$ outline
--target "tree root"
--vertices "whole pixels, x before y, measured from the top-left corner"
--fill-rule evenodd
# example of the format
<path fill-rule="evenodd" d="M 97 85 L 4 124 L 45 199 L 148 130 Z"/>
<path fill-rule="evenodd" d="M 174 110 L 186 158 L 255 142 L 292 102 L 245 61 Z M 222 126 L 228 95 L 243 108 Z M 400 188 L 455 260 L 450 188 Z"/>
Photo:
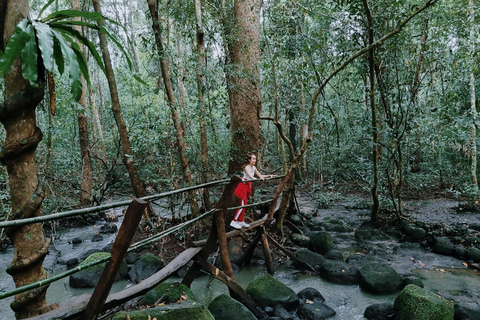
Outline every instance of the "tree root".
<path fill-rule="evenodd" d="M 48 254 L 51 241 L 52 240 L 48 239 L 47 240 L 43 246 L 35 252 L 35 254 L 23 259 L 18 260 L 13 264 L 10 265 L 6 270 L 7 274 L 13 275 L 25 269 L 38 262 L 43 260 L 46 255 Z"/>
<path fill-rule="evenodd" d="M 21 311 L 23 307 L 27 306 L 29 304 L 33 301 L 36 301 L 41 295 L 45 294 L 45 293 L 49 286 L 47 285 L 41 287 L 30 290 L 30 291 L 19 294 L 15 297 L 15 299 L 10 305 L 11 309 L 15 312 L 17 312 Z"/>
<path fill-rule="evenodd" d="M 34 134 L 29 137 L 23 139 L 19 141 L 16 141 L 4 146 L 0 153 L 0 161 L 5 164 L 5 160 L 9 158 L 15 157 L 29 149 L 35 148 L 42 139 L 43 138 L 43 134 L 40 128 L 36 127 Z"/>

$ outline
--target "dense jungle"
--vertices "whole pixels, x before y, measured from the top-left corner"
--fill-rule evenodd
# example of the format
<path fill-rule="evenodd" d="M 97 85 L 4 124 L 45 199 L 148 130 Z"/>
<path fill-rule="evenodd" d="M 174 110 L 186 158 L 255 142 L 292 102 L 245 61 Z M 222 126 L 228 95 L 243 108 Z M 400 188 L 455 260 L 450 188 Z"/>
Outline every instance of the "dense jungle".
<path fill-rule="evenodd" d="M 378 244 L 362 246 L 360 252 L 375 251 L 391 262 L 380 248 L 388 241 L 412 241 L 445 256 L 456 256 L 461 269 L 480 270 L 480 222 L 477 217 L 479 197 L 477 159 L 479 60 L 478 0 L 327 0 L 323 1 L 305 0 L 143 0 L 69 0 L 0 1 L 0 90 L 3 96 L 0 105 L 0 238 L 5 257 L 0 271 L 13 283 L 1 287 L 4 292 L 49 278 L 52 272 L 50 253 L 63 241 L 59 235 L 73 227 L 97 226 L 98 219 L 112 221 L 126 212 L 122 209 L 47 221 L 49 215 L 159 194 L 241 176 L 246 153 L 254 152 L 258 159 L 256 166 L 262 174 L 275 176 L 255 185 L 254 200 L 268 202 L 247 211 L 250 223 L 264 217 L 270 226 L 270 236 L 282 249 L 303 247 L 305 241 L 291 234 L 314 237 L 311 231 L 331 231 L 342 260 L 348 260 L 345 252 L 355 252 L 339 232 L 355 233 L 354 241 L 366 240 L 357 231 L 369 225 L 385 236 Z M 235 207 L 239 202 L 224 193 L 226 183 L 220 188 L 199 187 L 147 205 L 134 241 L 140 241 L 168 225 L 198 217 L 224 201 Z M 11 296 L 7 319 L 34 317 L 59 307 L 47 302 L 48 284 Z M 202 240 L 210 231 L 208 222 L 172 236 L 151 250 L 168 264 L 191 241 Z M 469 310 L 479 313 L 478 296 L 469 292 L 455 304 L 455 319 L 468 319 Z M 328 216 L 341 220 L 346 230 L 329 230 Z M 298 259 L 278 253 L 274 258 L 277 267 Z M 249 232 L 238 241 L 245 249 L 255 236 Z M 439 236 L 449 237 L 448 253 L 439 248 Z M 280 319 L 312 319 L 296 311 Z M 232 267 L 224 265 L 226 275 L 233 278 Z M 340 207 L 358 211 L 346 216 Z M 232 215 L 224 216 L 226 231 Z M 254 313 L 258 319 L 270 311 Z M 326 251 L 317 248 L 316 253 L 326 255 Z M 337 315 L 337 319 L 348 319 L 348 315 Z M 307 272 L 323 270 L 320 265 Z M 316 300 L 304 294 L 304 301 Z M 24 219 L 37 223 L 21 224 Z"/>

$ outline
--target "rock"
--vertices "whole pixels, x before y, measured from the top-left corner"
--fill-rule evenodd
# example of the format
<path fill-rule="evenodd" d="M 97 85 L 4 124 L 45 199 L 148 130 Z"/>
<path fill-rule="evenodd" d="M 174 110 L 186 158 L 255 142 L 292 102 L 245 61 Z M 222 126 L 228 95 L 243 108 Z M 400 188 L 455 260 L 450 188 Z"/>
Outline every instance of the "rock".
<path fill-rule="evenodd" d="M 297 295 L 304 304 L 306 300 L 325 302 L 325 298 L 322 295 L 317 289 L 309 287 L 306 288 L 297 293 Z"/>
<path fill-rule="evenodd" d="M 293 233 L 290 238 L 293 243 L 298 246 L 305 247 L 309 245 L 310 239 L 308 236 L 296 233 Z"/>
<path fill-rule="evenodd" d="M 400 290 L 403 286 L 403 282 L 400 277 L 398 273 L 392 268 L 386 264 L 378 263 L 370 263 L 363 266 L 359 271 L 358 281 L 361 289 L 373 294 L 387 294 L 394 293 Z"/>
<path fill-rule="evenodd" d="M 395 312 L 393 304 L 383 303 L 381 304 L 377 304 L 371 305 L 366 308 L 364 313 L 364 317 L 369 320 L 385 320 L 394 319 L 394 314 Z"/>
<path fill-rule="evenodd" d="M 471 260 L 474 262 L 480 262 L 480 249 L 479 249 L 475 247 L 470 247 L 470 248 L 466 250 L 466 255 L 467 259 Z"/>
<path fill-rule="evenodd" d="M 371 234 L 368 230 L 364 229 L 356 229 L 354 235 L 355 239 L 360 242 L 373 239 Z"/>
<path fill-rule="evenodd" d="M 191 300 L 187 300 L 180 303 L 161 305 L 156 307 L 126 312 L 122 311 L 117 313 L 113 316 L 112 320 L 126 320 L 124 319 L 137 320 L 153 319 L 162 320 L 178 320 L 182 319 L 195 320 L 215 320 L 214 316 L 211 313 L 203 304 Z"/>
<path fill-rule="evenodd" d="M 454 307 L 453 303 L 427 290 L 414 285 L 407 285 L 397 297 L 394 302 L 395 316 L 395 320 L 454 320 Z"/>
<path fill-rule="evenodd" d="M 101 234 L 97 234 L 93 236 L 91 240 L 91 242 L 100 242 L 104 240 L 103 236 L 99 235 Z"/>
<path fill-rule="evenodd" d="M 274 308 L 283 307 L 287 310 L 291 310 L 297 307 L 300 303 L 299 297 L 295 293 L 294 291 L 267 273 L 256 278 L 248 284 L 246 292 L 257 304 L 263 308 L 268 307 Z"/>
<path fill-rule="evenodd" d="M 331 250 L 330 250 L 325 253 L 325 257 L 326 259 L 335 260 L 343 260 L 343 255 L 342 251 L 333 249 Z"/>
<path fill-rule="evenodd" d="M 342 221 L 341 221 L 334 219 L 327 219 L 323 226 L 325 230 L 329 231 L 340 232 L 346 232 L 346 229 Z"/>
<path fill-rule="evenodd" d="M 151 290 L 147 292 L 143 298 L 139 301 L 139 305 L 144 306 L 151 306 L 160 301 L 166 304 L 176 303 L 179 301 L 183 301 L 187 300 L 192 301 L 196 301 L 196 300 L 191 290 L 185 285 L 177 282 L 173 283 L 163 282 L 158 285 Z"/>
<path fill-rule="evenodd" d="M 413 228 L 410 233 L 412 237 L 415 241 L 421 241 L 425 239 L 426 235 L 426 231 L 422 228 Z"/>
<path fill-rule="evenodd" d="M 156 256 L 150 253 L 148 253 L 141 256 L 130 269 L 128 273 L 129 277 L 134 283 L 138 283 L 142 280 L 147 278 L 163 268 L 164 264 L 162 260 Z"/>
<path fill-rule="evenodd" d="M 303 320 L 321 320 L 330 318 L 335 316 L 336 312 L 330 307 L 322 302 L 314 300 L 313 303 L 305 303 L 300 306 L 297 311 L 298 317 Z"/>
<path fill-rule="evenodd" d="M 83 240 L 81 239 L 82 238 L 76 237 L 72 239 L 71 242 L 73 244 L 79 244 L 83 242 Z"/>
<path fill-rule="evenodd" d="M 466 256 L 466 251 L 465 247 L 461 245 L 456 245 L 454 249 L 454 255 L 459 258 L 462 259 Z"/>
<path fill-rule="evenodd" d="M 296 214 L 292 215 L 291 214 L 288 218 L 293 224 L 298 226 L 299 225 L 303 225 L 303 219 L 300 215 Z"/>
<path fill-rule="evenodd" d="M 319 271 L 321 277 L 332 283 L 345 284 L 358 284 L 358 268 L 353 265 L 347 264 L 346 262 L 334 260 L 326 260 L 320 267 Z"/>
<path fill-rule="evenodd" d="M 255 315 L 250 311 L 242 304 L 225 294 L 221 294 L 214 299 L 210 304 L 208 308 L 216 320 L 252 320 L 256 320 Z"/>
<path fill-rule="evenodd" d="M 444 237 L 435 237 L 434 240 L 433 244 L 433 248 L 432 250 L 433 252 L 445 255 L 452 255 L 454 251 L 454 244 L 448 238 Z"/>
<path fill-rule="evenodd" d="M 66 264 L 67 268 L 72 268 L 72 267 L 77 265 L 79 262 L 78 258 L 71 258 L 66 261 Z"/>
<path fill-rule="evenodd" d="M 454 319 L 457 320 L 476 320 L 480 319 L 480 303 L 476 303 L 470 302 L 471 303 L 463 302 L 461 303 L 455 303 L 454 306 Z"/>
<path fill-rule="evenodd" d="M 125 258 L 126 263 L 130 265 L 134 264 L 139 259 L 140 255 L 138 252 L 129 252 Z"/>
<path fill-rule="evenodd" d="M 237 237 L 228 242 L 228 253 L 230 258 L 232 262 L 237 261 L 244 255 L 243 245 L 241 241 L 241 238 Z M 218 262 L 221 263 L 221 258 L 217 258 Z"/>
<path fill-rule="evenodd" d="M 275 317 L 277 317 L 282 320 L 292 320 L 297 319 L 294 315 L 294 314 L 288 311 L 281 307 L 275 309 L 273 313 Z"/>
<path fill-rule="evenodd" d="M 98 264 L 70 275 L 69 282 L 70 286 L 76 288 L 90 288 L 95 287 L 99 280 L 107 262 L 102 263 Z M 96 252 L 91 255 L 84 260 L 80 265 L 85 265 L 93 262 L 110 256 L 110 253 L 100 252 Z M 128 268 L 126 263 L 123 261 L 120 268 L 118 273 L 115 279 L 117 281 L 123 278 L 127 273 Z"/>
<path fill-rule="evenodd" d="M 321 254 L 325 253 L 329 250 L 333 249 L 333 239 L 329 233 L 322 231 L 321 231 L 314 233 L 310 238 L 310 247 L 315 251 Z"/>
<path fill-rule="evenodd" d="M 404 287 L 405 286 L 409 284 L 417 285 L 418 286 L 422 288 L 424 287 L 424 285 L 421 279 L 417 277 L 413 276 L 402 277 L 403 283 Z"/>
<path fill-rule="evenodd" d="M 322 255 L 304 248 L 301 248 L 296 250 L 295 255 L 298 259 L 309 265 L 314 268 L 317 266 L 319 267 L 321 265 L 325 262 L 325 258 Z"/>
<path fill-rule="evenodd" d="M 107 234 L 112 234 L 116 233 L 118 229 L 117 225 L 109 223 L 110 224 L 105 224 L 101 226 L 100 231 L 100 233 Z"/>

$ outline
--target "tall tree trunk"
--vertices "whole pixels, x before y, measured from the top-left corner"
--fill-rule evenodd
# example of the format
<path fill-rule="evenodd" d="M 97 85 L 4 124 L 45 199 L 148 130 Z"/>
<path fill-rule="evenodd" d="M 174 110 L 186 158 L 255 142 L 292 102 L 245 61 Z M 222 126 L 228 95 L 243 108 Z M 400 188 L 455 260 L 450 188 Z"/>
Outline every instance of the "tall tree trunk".
<path fill-rule="evenodd" d="M 4 101 L 0 108 L 0 120 L 5 128 L 6 134 L 3 148 L 0 152 L 0 160 L 6 166 L 9 178 L 11 210 L 6 219 L 11 220 L 40 216 L 44 192 L 38 177 L 35 156 L 37 145 L 42 139 L 42 133 L 36 124 L 36 108 L 44 96 L 44 86 L 42 82 L 38 88 L 31 87 L 28 81 L 22 77 L 21 64 L 19 58 L 5 77 Z M 44 236 L 41 224 L 37 223 L 29 225 L 7 229 L 7 233 L 14 246 L 14 257 L 11 265 L 7 268 L 7 272 L 12 276 L 17 288 L 46 278 L 48 274 L 43 267 L 43 261 L 48 251 L 49 243 Z M 17 319 L 21 319 L 40 314 L 46 306 L 45 293 L 49 285 L 17 295 L 11 305 Z M 24 18 L 29 16 L 29 2 L 25 0 L 4 2 L 0 18 L 4 24 L 2 38 L 2 44 L 7 42 L 13 33 L 16 25 Z M 43 79 L 44 75 L 39 74 L 39 79 Z"/>
<path fill-rule="evenodd" d="M 184 130 L 180 122 L 178 112 L 176 108 L 174 94 L 169 67 L 169 63 L 164 54 L 164 49 L 158 12 L 157 3 L 155 0 L 146 0 L 151 14 L 153 25 L 152 23 L 158 53 L 161 60 L 161 67 L 162 75 L 165 87 L 165 91 L 169 102 L 172 118 L 176 131 L 176 138 L 180 159 L 182 166 L 185 183 L 190 186 L 191 184 L 191 177 L 184 138 Z M 196 200 L 194 190 L 188 192 L 192 213 L 193 217 L 198 214 L 198 204 Z"/>
<path fill-rule="evenodd" d="M 232 85 L 231 93 L 232 105 L 230 125 L 231 129 L 231 158 L 228 171 L 231 174 L 241 169 L 246 153 L 250 151 L 254 151 L 258 153 L 262 142 L 261 135 L 259 117 L 261 113 L 261 102 L 259 76 L 260 48 L 260 16 L 261 0 L 243 0 L 234 2 L 234 11 L 235 31 L 231 38 L 234 39 L 233 51 L 229 52 L 233 71 L 235 76 L 231 77 Z M 261 158 L 258 154 L 256 158 Z"/>
<path fill-rule="evenodd" d="M 79 206 L 87 206 L 91 205 L 92 201 L 93 175 L 93 171 L 90 150 L 90 143 L 88 119 L 85 114 L 88 112 L 86 100 L 86 86 L 84 78 L 82 74 L 81 78 L 82 86 L 82 93 L 79 102 L 83 110 L 78 110 L 78 123 L 80 147 L 81 156 L 82 176 L 80 187 L 80 193 Z M 71 0 L 72 9 L 76 10 L 80 10 L 80 0 Z M 73 26 L 81 35 L 82 31 L 82 26 Z M 77 40 L 78 46 L 84 51 L 82 44 Z M 80 21 L 81 17 L 75 17 L 74 20 Z"/>
<path fill-rule="evenodd" d="M 121 109 L 115 77 L 112 64 L 110 57 L 106 35 L 99 31 L 99 35 L 103 58 L 107 75 L 107 79 L 110 91 L 112 103 L 112 110 L 118 129 L 122 146 L 122 159 L 127 169 L 134 192 L 136 197 L 142 197 L 146 196 L 146 192 L 143 183 L 138 174 L 135 164 L 126 127 Z M 92 0 L 95 11 L 101 13 L 100 0 Z"/>
<path fill-rule="evenodd" d="M 200 114 L 199 118 L 200 128 L 200 146 L 202 165 L 202 178 L 203 182 L 208 182 L 210 178 L 208 156 L 208 146 L 206 122 L 204 118 L 206 114 L 206 108 L 204 95 L 205 91 L 205 79 L 204 75 L 205 61 L 204 38 L 204 34 L 202 18 L 202 11 L 201 0 L 195 0 L 196 31 L 197 49 L 197 72 L 196 70 L 197 80 L 198 95 Z M 211 207 L 208 188 L 204 188 L 203 193 L 203 200 L 205 209 L 207 210 Z"/>
<path fill-rule="evenodd" d="M 474 67 L 475 41 L 476 34 L 475 31 L 475 8 L 473 0 L 469 0 L 469 9 L 470 13 L 469 17 L 470 27 L 470 44 L 469 61 L 470 83 L 471 114 L 472 118 L 471 131 L 470 137 L 471 149 L 471 168 L 472 184 L 475 200 L 477 200 L 478 196 L 477 164 L 477 156 L 476 127 L 477 113 L 476 104 L 475 81 Z"/>
<path fill-rule="evenodd" d="M 378 180 L 379 176 L 378 169 L 379 156 L 378 149 L 378 126 L 376 113 L 375 96 L 375 75 L 374 52 L 373 46 L 368 52 L 369 78 L 369 82 L 370 92 L 369 99 L 372 117 L 372 159 L 373 165 L 371 193 L 372 197 L 371 218 L 372 221 L 377 221 L 379 218 L 379 208 L 378 185 Z M 366 0 L 362 0 L 366 12 L 368 23 L 368 41 L 369 45 L 372 45 L 374 41 L 373 20 Z"/>

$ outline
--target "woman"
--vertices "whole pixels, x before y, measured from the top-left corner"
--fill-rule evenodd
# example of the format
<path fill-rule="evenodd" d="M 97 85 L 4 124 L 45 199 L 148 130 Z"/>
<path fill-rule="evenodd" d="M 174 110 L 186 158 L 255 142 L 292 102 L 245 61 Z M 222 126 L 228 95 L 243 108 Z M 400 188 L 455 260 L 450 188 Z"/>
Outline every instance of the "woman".
<path fill-rule="evenodd" d="M 245 162 L 243 166 L 243 170 L 244 172 L 242 180 L 238 185 L 234 192 L 234 193 L 240 200 L 240 205 L 243 206 L 247 205 L 248 201 L 248 197 L 252 195 L 252 189 L 250 180 L 255 180 L 255 175 L 262 179 L 273 177 L 273 175 L 263 175 L 259 173 L 255 166 L 256 162 L 256 155 L 253 153 L 248 153 L 245 159 Z M 234 217 L 230 224 L 230 226 L 236 229 L 240 229 L 245 226 L 247 229 L 250 225 L 244 222 L 244 219 L 246 208 L 239 208 L 236 213 Z"/>

